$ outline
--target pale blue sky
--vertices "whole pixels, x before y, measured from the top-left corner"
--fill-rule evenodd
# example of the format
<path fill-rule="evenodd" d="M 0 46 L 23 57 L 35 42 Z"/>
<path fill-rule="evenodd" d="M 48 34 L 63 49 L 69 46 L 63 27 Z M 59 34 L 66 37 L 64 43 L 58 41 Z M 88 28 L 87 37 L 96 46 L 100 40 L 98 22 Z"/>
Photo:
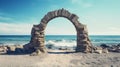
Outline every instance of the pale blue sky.
<path fill-rule="evenodd" d="M 31 29 L 33 24 L 39 24 L 40 22 L 40 21 L 45 14 L 47 14 L 47 12 L 63 8 L 67 10 L 69 10 L 69 12 L 76 14 L 79 16 L 79 21 L 82 23 L 87 25 L 88 29 L 90 35 L 120 35 L 120 0 L 0 0 L 0 35 L 16 35 L 14 34 L 21 35 L 30 35 Z M 49 22 L 45 31 L 47 35 L 51 35 L 58 34 L 58 35 L 63 34 L 75 35 L 76 33 L 76 31 L 74 27 L 70 21 L 65 18 L 55 18 Z"/>

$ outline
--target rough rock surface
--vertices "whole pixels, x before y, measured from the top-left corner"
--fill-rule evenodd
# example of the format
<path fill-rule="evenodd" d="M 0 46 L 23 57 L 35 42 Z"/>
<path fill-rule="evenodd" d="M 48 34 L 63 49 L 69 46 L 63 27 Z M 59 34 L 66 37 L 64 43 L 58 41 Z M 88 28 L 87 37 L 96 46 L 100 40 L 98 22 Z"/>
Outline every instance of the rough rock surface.
<path fill-rule="evenodd" d="M 7 51 L 7 47 L 5 46 L 0 46 L 0 52 L 6 52 Z"/>
<path fill-rule="evenodd" d="M 104 49 L 107 48 L 109 52 L 115 52 L 120 53 L 120 44 L 115 45 L 117 44 L 113 45 L 108 44 L 110 45 L 104 44 L 99 45 Z"/>
<path fill-rule="evenodd" d="M 58 10 L 57 10 L 49 12 L 41 19 L 40 24 L 36 25 L 33 26 L 31 33 L 31 39 L 30 43 L 29 43 L 25 45 L 24 46 L 25 50 L 29 52 L 29 51 L 32 52 L 41 52 L 38 54 L 42 53 L 46 53 L 46 49 L 44 44 L 45 40 L 44 35 L 45 37 L 44 32 L 44 31 L 46 27 L 48 22 L 53 19 L 57 17 L 62 17 L 66 18 L 72 22 L 76 29 L 77 33 L 77 43 L 76 52 L 85 52 L 87 53 L 92 52 L 92 45 L 90 39 L 89 41 L 88 32 L 86 25 L 81 24 L 78 20 L 79 17 L 77 15 L 73 14 L 68 11 L 64 9 L 60 9 Z"/>
<path fill-rule="evenodd" d="M 94 47 L 94 49 L 93 53 L 99 53 L 97 54 L 105 53 L 109 53 L 108 49 L 107 48 L 99 47 Z"/>

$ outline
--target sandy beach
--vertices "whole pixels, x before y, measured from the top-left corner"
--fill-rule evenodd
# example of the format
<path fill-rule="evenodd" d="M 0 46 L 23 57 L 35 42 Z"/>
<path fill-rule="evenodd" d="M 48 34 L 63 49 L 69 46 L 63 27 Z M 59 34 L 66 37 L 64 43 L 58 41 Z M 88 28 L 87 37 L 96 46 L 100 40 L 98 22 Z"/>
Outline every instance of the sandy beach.
<path fill-rule="evenodd" d="M 120 0 L 55 0 L 4 0 L 0 0 L 0 67 L 120 67 Z"/>
<path fill-rule="evenodd" d="M 0 67 L 119 67 L 120 65 L 120 53 L 111 52 L 107 54 L 105 53 L 100 54 L 94 53 L 87 53 L 89 54 L 81 53 L 67 52 L 64 50 L 65 51 L 61 50 L 49 50 L 49 53 L 47 54 L 45 54 L 41 56 L 37 56 L 21 55 L 0 55 Z"/>

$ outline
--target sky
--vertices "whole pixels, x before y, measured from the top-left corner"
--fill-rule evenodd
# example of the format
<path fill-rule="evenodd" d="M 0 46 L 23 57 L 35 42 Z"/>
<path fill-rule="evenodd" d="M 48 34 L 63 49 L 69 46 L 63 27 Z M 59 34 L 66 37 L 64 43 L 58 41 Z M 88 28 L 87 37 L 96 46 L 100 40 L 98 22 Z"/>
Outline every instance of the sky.
<path fill-rule="evenodd" d="M 120 0 L 0 0 L 0 35 L 30 35 L 32 27 L 35 24 L 39 24 L 41 19 L 49 12 L 63 8 L 67 10 L 71 13 L 76 14 L 79 18 L 80 23 L 87 25 L 89 35 L 120 35 Z M 59 18 L 55 18 L 50 21 L 49 22 L 45 30 L 45 34 L 48 35 L 76 35 L 76 31 L 74 25 L 68 20 L 66 18 L 58 17 Z"/>

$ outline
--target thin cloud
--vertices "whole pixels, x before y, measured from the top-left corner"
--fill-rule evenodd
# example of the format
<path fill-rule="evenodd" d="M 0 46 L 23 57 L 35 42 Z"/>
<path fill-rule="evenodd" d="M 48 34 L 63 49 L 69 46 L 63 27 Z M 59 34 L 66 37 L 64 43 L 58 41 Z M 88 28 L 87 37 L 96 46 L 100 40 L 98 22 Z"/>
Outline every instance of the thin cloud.
<path fill-rule="evenodd" d="M 70 3 L 76 4 L 74 3 L 79 3 L 77 2 L 82 0 L 70 0 L 72 2 Z"/>
<path fill-rule="evenodd" d="M 82 5 L 86 8 L 91 7 L 94 5 L 90 3 L 86 3 Z"/>
<path fill-rule="evenodd" d="M 0 20 L 13 20 L 13 18 L 7 17 L 0 16 Z"/>
<path fill-rule="evenodd" d="M 108 29 L 115 32 L 119 32 L 120 30 L 120 28 L 115 27 L 112 27 L 108 28 Z"/>
<path fill-rule="evenodd" d="M 10 34 L 30 34 L 31 28 L 32 28 L 32 24 L 18 23 L 20 24 L 11 24 L 0 22 L 0 26 L 1 24 L 0 29 L 0 33 L 1 35 Z"/>
<path fill-rule="evenodd" d="M 10 22 L 15 22 L 15 18 L 9 14 L 1 12 L 0 13 L 0 22 L 3 22 L 4 20 L 5 23 Z"/>
<path fill-rule="evenodd" d="M 89 2 L 85 2 L 84 0 L 70 0 L 72 4 L 80 5 L 80 6 L 84 8 L 88 8 L 93 6 L 93 3 Z"/>

